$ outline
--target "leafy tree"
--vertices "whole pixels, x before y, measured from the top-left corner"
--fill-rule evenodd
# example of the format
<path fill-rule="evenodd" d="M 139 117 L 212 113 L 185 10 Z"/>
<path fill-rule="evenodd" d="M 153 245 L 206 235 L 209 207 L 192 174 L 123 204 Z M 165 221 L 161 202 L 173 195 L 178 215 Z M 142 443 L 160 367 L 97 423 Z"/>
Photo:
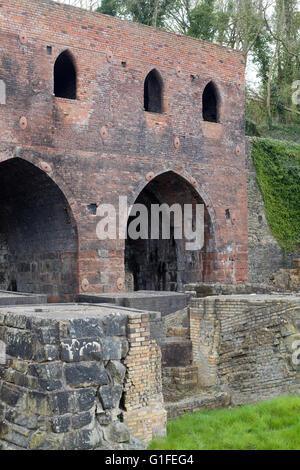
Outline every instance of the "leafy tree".
<path fill-rule="evenodd" d="M 168 17 L 170 11 L 174 6 L 177 0 L 124 0 L 126 7 L 126 12 L 134 21 L 151 26 L 162 28 L 165 24 L 166 20 Z"/>
<path fill-rule="evenodd" d="M 259 35 L 253 46 L 252 51 L 252 58 L 253 62 L 257 65 L 259 75 L 262 81 L 263 86 L 265 87 L 267 83 L 268 79 L 270 64 L 272 53 L 272 39 L 265 27 Z"/>
<path fill-rule="evenodd" d="M 203 0 L 202 2 L 197 4 L 195 8 L 191 11 L 190 16 L 190 26 L 188 30 L 188 35 L 205 40 L 212 41 L 214 40 L 217 28 L 217 18 L 215 12 L 215 0 Z"/>
<path fill-rule="evenodd" d="M 121 4 L 120 0 L 102 0 L 101 5 L 96 11 L 100 13 L 107 14 L 107 15 L 116 16 L 119 14 L 120 10 Z"/>

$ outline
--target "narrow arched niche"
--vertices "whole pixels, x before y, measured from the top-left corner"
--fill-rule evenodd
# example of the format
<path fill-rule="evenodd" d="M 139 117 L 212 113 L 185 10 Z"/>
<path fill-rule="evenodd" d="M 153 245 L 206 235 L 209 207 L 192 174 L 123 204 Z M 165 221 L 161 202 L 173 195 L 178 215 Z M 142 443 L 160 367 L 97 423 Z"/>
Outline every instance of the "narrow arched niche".
<path fill-rule="evenodd" d="M 60 54 L 56 60 L 54 67 L 54 95 L 57 97 L 71 99 L 76 99 L 77 91 L 77 77 L 76 70 L 73 59 L 69 51 L 65 51 Z"/>
<path fill-rule="evenodd" d="M 203 117 L 204 121 L 219 123 L 219 96 L 217 88 L 213 82 L 209 82 L 206 86 L 203 93 L 202 101 Z"/>
<path fill-rule="evenodd" d="M 156 113 L 162 113 L 163 103 L 163 82 L 161 77 L 159 73 L 156 69 L 152 69 L 149 73 L 146 78 L 144 84 L 144 109 L 149 112 Z"/>

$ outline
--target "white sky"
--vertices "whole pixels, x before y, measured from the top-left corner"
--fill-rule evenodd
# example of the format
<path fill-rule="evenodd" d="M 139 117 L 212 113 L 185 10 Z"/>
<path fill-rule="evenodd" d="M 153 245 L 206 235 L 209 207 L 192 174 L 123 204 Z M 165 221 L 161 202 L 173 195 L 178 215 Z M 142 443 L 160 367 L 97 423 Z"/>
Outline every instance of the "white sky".
<path fill-rule="evenodd" d="M 250 88 L 258 89 L 258 88 L 260 84 L 260 80 L 258 76 L 258 70 L 257 65 L 252 62 L 251 53 L 248 58 L 246 70 L 246 82 L 252 87 Z"/>

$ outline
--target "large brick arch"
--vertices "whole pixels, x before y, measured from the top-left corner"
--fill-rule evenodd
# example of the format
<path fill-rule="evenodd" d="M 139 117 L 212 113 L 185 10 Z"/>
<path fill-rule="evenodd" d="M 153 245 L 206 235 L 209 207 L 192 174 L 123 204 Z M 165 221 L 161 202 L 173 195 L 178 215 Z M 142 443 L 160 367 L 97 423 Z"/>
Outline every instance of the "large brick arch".
<path fill-rule="evenodd" d="M 24 159 L 16 157 L 0 162 L 0 267 L 1 271 L 0 282 L 1 288 L 14 291 L 40 293 L 47 294 L 50 301 L 57 301 L 72 300 L 78 289 L 78 238 L 77 227 L 72 210 L 64 194 L 55 182 L 48 176 L 46 172 Z"/>
<path fill-rule="evenodd" d="M 188 179 L 181 174 L 173 171 L 164 171 L 150 180 L 142 189 L 134 202 L 145 205 L 150 213 L 151 204 L 167 204 L 171 206 L 178 203 L 183 209 L 184 204 L 190 204 L 194 206 L 198 204 L 204 205 L 204 246 L 201 250 L 193 251 L 186 250 L 186 239 L 174 240 L 174 225 L 171 229 L 171 240 L 133 240 L 128 237 L 125 246 L 125 270 L 127 274 L 127 288 L 133 288 L 137 290 L 180 290 L 187 282 L 206 282 L 210 280 L 213 272 L 216 259 L 215 237 L 213 225 L 207 205 L 195 187 L 197 183 L 192 178 Z M 128 224 L 133 220 L 129 215 Z M 149 232 L 151 223 L 149 218 Z"/>
<path fill-rule="evenodd" d="M 180 178 L 187 183 L 193 186 L 198 195 L 203 201 L 207 209 L 212 222 L 213 227 L 215 232 L 219 229 L 219 224 L 218 219 L 215 212 L 212 201 L 209 195 L 205 190 L 202 185 L 200 180 L 193 177 L 191 173 L 184 169 L 183 168 L 180 172 L 170 166 L 170 167 L 154 173 L 152 175 L 152 180 L 162 175 L 167 173 L 171 173 Z M 150 183 L 143 177 L 142 181 L 137 184 L 135 189 L 128 197 L 128 203 L 130 207 L 136 200 L 145 187 Z"/>
<path fill-rule="evenodd" d="M 80 228 L 78 223 L 80 218 L 80 212 L 78 203 L 75 197 L 71 187 L 66 183 L 62 175 L 57 171 L 50 158 L 49 159 L 49 164 L 48 161 L 44 161 L 44 157 L 37 152 L 33 152 L 25 148 L 18 147 L 14 148 L 10 148 L 6 150 L 0 149 L 0 165 L 5 162 L 10 160 L 17 159 L 23 160 L 28 163 L 40 170 L 48 176 L 59 189 L 68 202 L 74 222 L 78 227 L 78 232 Z M 44 164 L 48 165 L 47 172 L 46 170 Z"/>

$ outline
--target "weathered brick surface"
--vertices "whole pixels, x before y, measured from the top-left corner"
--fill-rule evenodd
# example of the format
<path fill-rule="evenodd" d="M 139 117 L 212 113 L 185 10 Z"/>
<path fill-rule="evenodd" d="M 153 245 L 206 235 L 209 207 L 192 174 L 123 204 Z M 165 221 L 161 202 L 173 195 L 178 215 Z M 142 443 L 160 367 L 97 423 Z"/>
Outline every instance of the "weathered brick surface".
<path fill-rule="evenodd" d="M 299 292 L 300 286 L 300 259 L 294 259 L 294 269 L 282 269 L 277 273 L 272 276 L 274 285 L 279 288 L 289 291 Z"/>
<path fill-rule="evenodd" d="M 79 267 L 76 281 L 68 276 L 78 270 L 66 269 L 66 279 L 53 278 L 53 272 L 61 272 L 63 253 L 74 255 L 73 246 L 60 249 L 55 269 L 50 266 L 43 284 L 34 283 L 34 272 L 30 269 L 25 287 L 32 286 L 34 291 L 45 291 L 53 300 L 79 292 L 101 292 L 116 291 L 124 282 L 124 241 L 98 241 L 96 234 L 97 218 L 90 209 L 101 201 L 117 205 L 119 195 L 128 196 L 129 205 L 133 203 L 147 183 L 146 176 L 150 171 L 156 176 L 168 170 L 180 175 L 196 189 L 205 203 L 212 222 L 214 240 L 210 242 L 202 278 L 205 281 L 238 282 L 247 280 L 247 217 L 244 124 L 244 61 L 240 53 L 218 46 L 136 24 L 54 3 L 47 0 L 3 0 L 0 6 L 0 41 L 4 46 L 0 51 L 0 78 L 5 84 L 5 104 L 0 104 L 0 163 L 0 180 L 2 167 L 6 160 L 18 158 L 43 169 L 62 191 L 69 205 L 68 209 L 78 229 L 78 259 L 72 260 Z M 78 81 L 77 101 L 57 98 L 53 95 L 53 69 L 56 58 L 64 49 L 69 49 L 75 61 Z M 146 75 L 154 67 L 158 69 L 164 81 L 164 113 L 160 115 L 143 111 L 143 86 Z M 209 80 L 216 82 L 221 98 L 220 123 L 215 124 L 202 121 L 202 93 Z M 21 129 L 19 120 L 26 117 L 27 127 Z M 101 138 L 100 131 L 105 125 L 107 132 L 106 138 Z M 174 148 L 174 137 L 179 137 L 180 147 Z M 17 261 L 24 264 L 28 261 L 21 256 Z M 52 46 L 52 54 L 47 54 L 47 46 Z M 230 212 L 230 219 L 224 215 L 227 208 Z M 108 59 L 108 51 L 112 51 L 112 60 Z M 68 291 L 65 285 L 73 287 Z"/>
<path fill-rule="evenodd" d="M 6 345 L 6 364 L 0 364 L 0 448 L 43 449 L 133 449 L 143 447 L 156 434 L 165 434 L 166 414 L 162 397 L 161 356 L 159 348 L 154 340 L 150 339 L 150 315 L 146 313 L 110 306 L 95 306 L 67 304 L 62 306 L 53 306 L 2 308 L 0 315 L 0 338 Z"/>
<path fill-rule="evenodd" d="M 163 367 L 180 367 L 189 366 L 192 362 L 192 345 L 190 339 L 184 339 L 180 337 L 167 337 L 163 342 L 161 347 L 162 353 L 162 363 Z"/>
<path fill-rule="evenodd" d="M 294 342 L 299 340 L 300 297 L 294 296 L 283 296 L 252 295 L 248 296 L 230 296 L 210 297 L 203 299 L 192 299 L 190 310 L 190 324 L 191 338 L 193 345 L 193 364 L 199 367 L 199 381 L 204 386 L 218 386 L 231 393 L 232 401 L 236 404 L 259 400 L 290 393 L 299 393 L 299 366 L 292 361 L 293 355 L 296 350 Z"/>
<path fill-rule="evenodd" d="M 166 410 L 160 405 L 163 401 L 161 382 L 162 384 L 161 371 L 161 352 L 155 340 L 152 340 L 150 336 L 150 316 L 143 314 L 137 313 L 130 316 L 128 320 L 128 339 L 130 346 L 129 352 L 125 360 L 125 364 L 128 369 L 126 376 L 125 395 L 125 402 L 126 412 L 124 416 L 124 421 L 135 437 L 150 440 L 152 435 L 164 435 L 166 432 Z"/>

